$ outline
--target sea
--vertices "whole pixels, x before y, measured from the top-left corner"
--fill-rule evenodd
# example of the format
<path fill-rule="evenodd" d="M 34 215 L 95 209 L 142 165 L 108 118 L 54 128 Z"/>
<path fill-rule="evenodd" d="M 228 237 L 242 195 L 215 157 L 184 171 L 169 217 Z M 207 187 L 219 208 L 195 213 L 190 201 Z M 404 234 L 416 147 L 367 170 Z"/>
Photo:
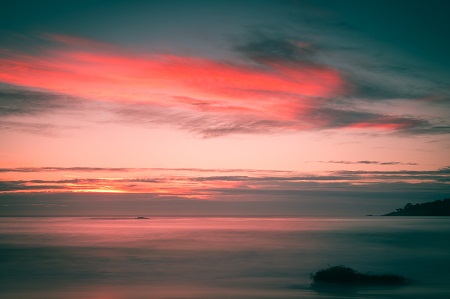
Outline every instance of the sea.
<path fill-rule="evenodd" d="M 161 299 L 204 299 L 247 298 L 251 299 L 316 298 L 395 298 L 450 299 L 450 217 L 375 217 L 353 218 L 311 217 L 151 217 L 147 220 L 130 217 L 0 217 L 0 297 L 4 299 Z M 311 287 L 310 273 L 335 265 L 344 265 L 364 273 L 401 275 L 413 281 L 410 285 L 398 287 L 364 287 L 317 289 Z"/>

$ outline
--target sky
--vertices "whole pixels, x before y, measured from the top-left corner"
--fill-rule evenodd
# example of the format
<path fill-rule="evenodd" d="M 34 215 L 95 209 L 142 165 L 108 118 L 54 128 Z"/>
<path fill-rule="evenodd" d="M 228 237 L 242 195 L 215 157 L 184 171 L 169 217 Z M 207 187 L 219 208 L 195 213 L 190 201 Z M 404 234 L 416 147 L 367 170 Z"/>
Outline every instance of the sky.
<path fill-rule="evenodd" d="M 106 1 L 9 1 L 0 12 L 0 215 L 357 215 L 386 213 L 405 204 L 448 198 L 450 193 L 450 42 L 448 36 L 450 3 L 446 1 L 360 1 L 352 0 L 244 1 Z"/>

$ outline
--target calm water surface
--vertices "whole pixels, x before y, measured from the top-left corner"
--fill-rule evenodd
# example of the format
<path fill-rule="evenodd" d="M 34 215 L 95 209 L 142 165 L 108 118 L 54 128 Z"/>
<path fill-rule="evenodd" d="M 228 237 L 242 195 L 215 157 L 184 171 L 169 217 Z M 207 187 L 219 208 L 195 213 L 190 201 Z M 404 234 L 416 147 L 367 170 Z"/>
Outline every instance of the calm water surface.
<path fill-rule="evenodd" d="M 353 218 L 256 218 L 160 217 L 140 220 L 128 218 L 22 218 L 0 218 L 0 298 L 6 298 L 128 299 L 153 298 L 347 298 L 450 298 L 450 218 L 375 217 Z M 390 273 L 402 275 L 415 281 L 415 285 L 397 288 L 363 288 L 341 291 L 317 292 L 310 289 L 309 274 L 327 266 L 343 264 L 363 272 Z"/>

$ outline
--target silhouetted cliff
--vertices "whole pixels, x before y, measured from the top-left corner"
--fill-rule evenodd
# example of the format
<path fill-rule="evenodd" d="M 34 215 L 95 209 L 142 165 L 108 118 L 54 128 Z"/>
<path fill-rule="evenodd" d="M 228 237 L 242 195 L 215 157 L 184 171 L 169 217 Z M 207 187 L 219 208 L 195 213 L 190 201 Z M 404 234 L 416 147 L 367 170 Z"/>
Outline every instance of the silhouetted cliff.
<path fill-rule="evenodd" d="M 419 204 L 412 204 L 410 203 L 406 204 L 404 208 L 400 208 L 393 212 L 383 215 L 386 216 L 450 216 L 450 198 L 446 198 L 448 199 L 433 201 L 435 202 L 430 202 Z"/>

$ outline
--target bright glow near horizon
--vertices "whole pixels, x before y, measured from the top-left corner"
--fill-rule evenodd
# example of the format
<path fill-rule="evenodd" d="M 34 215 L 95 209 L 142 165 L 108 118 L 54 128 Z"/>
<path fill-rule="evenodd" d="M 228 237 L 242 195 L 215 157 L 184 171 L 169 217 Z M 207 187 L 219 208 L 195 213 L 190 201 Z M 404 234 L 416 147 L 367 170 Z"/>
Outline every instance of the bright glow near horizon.
<path fill-rule="evenodd" d="M 428 43 L 444 49 L 432 55 L 416 55 L 407 39 L 389 43 L 390 32 L 372 27 L 371 21 L 380 18 L 374 13 L 386 8 L 380 4 L 372 4 L 373 14 L 354 4 L 354 14 L 348 14 L 344 5 L 312 4 L 270 1 L 258 6 L 257 1 L 239 2 L 192 3 L 174 2 L 172 6 L 139 3 L 134 5 L 119 1 L 101 14 L 84 14 L 98 5 L 94 2 L 73 7 L 70 17 L 63 6 L 52 7 L 58 11 L 44 21 L 38 18 L 10 20 L 0 47 L 0 192 L 4 195 L 31 193 L 141 193 L 168 200 L 223 200 L 234 195 L 244 201 L 260 197 L 297 196 L 300 207 L 306 192 L 339 192 L 344 197 L 366 186 L 365 192 L 376 192 L 381 189 L 394 197 L 399 193 L 424 195 L 429 192 L 444 196 L 449 190 L 449 108 L 448 69 L 432 62 L 448 47 L 443 40 L 426 36 Z M 221 18 L 223 10 L 239 12 L 228 23 Z M 160 13 L 162 18 L 150 18 L 143 12 Z M 366 23 L 353 16 L 365 12 Z M 423 30 L 440 31 L 429 24 Z M 9 14 L 17 13 L 17 7 L 11 6 Z M 352 26 L 329 26 L 341 22 Z"/>

